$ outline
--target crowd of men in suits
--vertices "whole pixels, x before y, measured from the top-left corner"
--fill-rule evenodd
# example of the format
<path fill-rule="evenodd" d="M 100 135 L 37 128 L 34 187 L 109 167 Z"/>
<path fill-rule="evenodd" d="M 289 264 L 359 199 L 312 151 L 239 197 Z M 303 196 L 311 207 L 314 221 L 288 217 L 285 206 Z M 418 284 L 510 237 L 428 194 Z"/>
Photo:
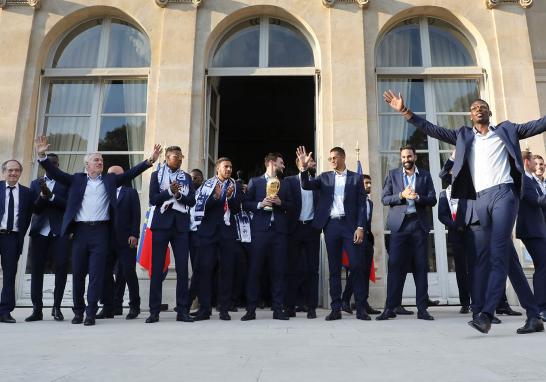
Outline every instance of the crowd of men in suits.
<path fill-rule="evenodd" d="M 158 323 L 162 305 L 165 255 L 170 244 L 176 267 L 176 321 L 188 322 L 208 320 L 212 314 L 214 294 L 220 320 L 229 320 L 240 275 L 237 259 L 247 254 L 247 271 L 244 277 L 246 309 L 241 321 L 254 320 L 263 295 L 263 279 L 269 279 L 273 319 L 286 320 L 296 316 L 297 305 L 306 305 L 307 319 L 317 318 L 320 247 L 320 237 L 323 232 L 328 256 L 331 309 L 326 321 L 342 319 L 342 311 L 353 313 L 350 303 L 353 293 L 357 320 L 371 320 L 370 314 L 379 314 L 375 320 L 388 320 L 409 312 L 401 307 L 404 282 L 409 271 L 415 280 L 417 319 L 434 320 L 427 309 L 430 304 L 428 292 L 428 236 L 431 226 L 428 214 L 437 201 L 430 172 L 416 166 L 417 152 L 410 144 L 399 149 L 402 166 L 389 171 L 383 185 L 382 203 L 389 208 L 386 226 L 390 233 L 387 245 L 388 259 L 387 295 L 383 312 L 376 311 L 367 303 L 374 245 L 371 223 L 373 205 L 369 197 L 371 178 L 346 169 L 344 149 L 334 146 L 327 156 L 332 170 L 316 175 L 316 162 L 303 146 L 296 148 L 297 175 L 284 177 L 284 159 L 280 153 L 268 153 L 264 159 L 265 174 L 251 179 L 247 185 L 232 178 L 233 166 L 229 157 L 217 159 L 215 176 L 206 180 L 197 168 L 189 174 L 181 169 L 184 156 L 178 145 L 165 148 L 165 161 L 152 173 L 149 188 L 150 216 L 148 224 L 152 232 L 152 262 L 149 305 L 150 314 L 145 323 Z M 387 90 L 384 100 L 417 128 L 430 136 L 457 146 L 439 175 L 448 186 L 440 195 L 439 218 L 446 226 L 454 251 L 462 313 L 472 312 L 471 326 L 485 334 L 498 319 L 495 313 L 517 314 L 506 304 L 505 287 L 508 276 L 528 318 L 518 333 L 542 332 L 546 311 L 546 191 L 543 158 L 519 150 L 519 140 L 546 131 L 546 118 L 524 124 L 504 122 L 496 126 L 489 125 L 491 113 L 485 100 L 474 100 L 470 109 L 473 126 L 451 131 L 434 125 L 411 112 L 401 96 Z M 60 170 L 58 157 L 48 151 L 47 138 L 39 137 L 35 145 L 39 162 L 46 174 L 32 182 L 30 189 L 18 184 L 23 166 L 15 159 L 2 163 L 4 179 L 0 184 L 0 251 L 4 280 L 0 303 L 0 322 L 15 323 L 11 313 L 15 306 L 15 277 L 26 231 L 30 226 L 31 289 L 33 312 L 25 321 L 42 321 L 42 297 L 44 265 L 51 258 L 55 268 L 53 319 L 62 321 L 61 303 L 66 282 L 69 246 L 72 254 L 74 324 L 95 325 L 95 320 L 120 315 L 126 283 L 130 297 L 128 319 L 135 319 L 140 313 L 139 285 L 135 267 L 141 217 L 138 194 L 128 183 L 147 169 L 159 158 L 162 148 L 157 144 L 150 158 L 126 171 L 115 165 L 104 172 L 102 155 L 95 153 L 85 156 L 85 172 L 68 174 Z M 510 236 L 514 226 L 535 263 L 534 295 L 527 282 Z M 281 179 L 278 194 L 268 193 L 268 181 L 273 178 Z M 342 290 L 342 258 L 347 257 L 347 289 Z M 188 284 L 188 262 L 192 265 L 192 279 Z M 190 314 L 195 297 L 200 307 Z M 88 276 L 87 305 L 84 298 L 86 277 Z M 99 301 L 104 305 L 98 313 Z"/>

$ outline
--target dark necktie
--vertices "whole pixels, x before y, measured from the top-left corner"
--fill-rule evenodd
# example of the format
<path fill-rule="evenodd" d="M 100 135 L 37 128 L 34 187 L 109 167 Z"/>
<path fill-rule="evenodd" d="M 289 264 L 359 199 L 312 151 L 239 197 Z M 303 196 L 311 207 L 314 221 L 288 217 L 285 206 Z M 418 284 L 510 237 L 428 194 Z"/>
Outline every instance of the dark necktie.
<path fill-rule="evenodd" d="M 15 187 L 13 186 L 8 186 L 8 188 L 10 192 L 8 205 L 8 209 L 7 214 L 8 212 L 7 221 L 7 231 L 12 231 L 14 227 L 14 202 L 13 191 Z"/>

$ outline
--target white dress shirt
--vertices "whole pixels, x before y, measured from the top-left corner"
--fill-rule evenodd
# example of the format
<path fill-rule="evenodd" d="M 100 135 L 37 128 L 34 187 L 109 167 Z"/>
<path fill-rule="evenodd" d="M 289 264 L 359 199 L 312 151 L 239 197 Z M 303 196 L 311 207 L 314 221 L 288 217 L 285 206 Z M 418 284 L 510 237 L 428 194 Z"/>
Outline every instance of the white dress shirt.
<path fill-rule="evenodd" d="M 15 187 L 12 192 L 14 201 L 14 216 L 13 227 L 12 231 L 18 232 L 18 221 L 19 199 L 19 185 L 18 183 L 13 187 Z M 5 204 L 4 213 L 1 220 L 0 225 L 0 229 L 7 229 L 8 211 L 10 191 L 9 186 L 7 182 L 5 182 Z"/>
<path fill-rule="evenodd" d="M 81 205 L 81 207 L 76 216 L 75 221 L 105 221 L 109 220 L 109 202 L 107 192 L 101 175 L 93 179 L 87 176 L 87 184 Z"/>
<path fill-rule="evenodd" d="M 122 186 L 119 186 L 116 191 L 116 199 L 119 199 L 119 196 Z"/>
<path fill-rule="evenodd" d="M 347 177 L 347 168 L 343 172 L 339 173 L 336 171 L 334 171 L 335 181 L 334 192 L 334 196 L 332 206 L 330 212 L 330 217 L 339 217 L 345 215 L 344 204 L 345 188 Z"/>
<path fill-rule="evenodd" d="M 301 195 L 302 205 L 301 210 L 299 218 L 300 221 L 308 221 L 313 219 L 314 217 L 313 191 L 309 190 L 304 190 L 301 186 L 301 172 L 299 176 L 300 184 Z"/>
<path fill-rule="evenodd" d="M 476 192 L 480 192 L 492 186 L 514 182 L 510 174 L 510 164 L 508 158 L 508 152 L 506 146 L 490 125 L 489 130 L 486 135 L 483 135 L 474 128 L 474 141 L 471 147 L 469 159 L 470 170 Z"/>
<path fill-rule="evenodd" d="M 47 218 L 44 225 L 41 229 L 39 233 L 40 235 L 44 236 L 48 236 L 51 230 L 49 219 L 50 218 Z M 52 191 L 55 185 L 55 180 L 51 179 L 50 179 L 46 176 L 44 176 L 44 179 L 49 190 Z M 54 198 L 54 194 L 49 200 L 52 201 Z"/>
<path fill-rule="evenodd" d="M 414 164 L 415 170 L 412 176 L 408 176 L 403 166 L 402 168 L 403 180 L 404 184 L 404 188 L 405 188 L 409 185 L 415 193 L 415 186 L 417 174 L 419 174 L 418 168 Z M 407 199 L 406 201 L 407 205 L 406 214 L 412 214 L 417 212 L 415 205 L 415 200 L 411 199 Z"/>
<path fill-rule="evenodd" d="M 366 202 L 367 212 L 366 210 L 367 218 L 367 222 L 369 222 L 371 221 L 371 217 L 370 215 L 371 211 L 370 202 L 370 198 L 369 193 L 366 197 Z"/>

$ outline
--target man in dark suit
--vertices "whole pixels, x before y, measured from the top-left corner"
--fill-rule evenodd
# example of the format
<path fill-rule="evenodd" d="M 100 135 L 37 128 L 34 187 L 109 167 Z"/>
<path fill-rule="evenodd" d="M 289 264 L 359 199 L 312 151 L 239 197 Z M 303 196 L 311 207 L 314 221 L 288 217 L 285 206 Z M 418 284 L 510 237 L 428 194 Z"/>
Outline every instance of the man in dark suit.
<path fill-rule="evenodd" d="M 151 157 L 120 175 L 112 174 L 102 175 L 103 169 L 103 159 L 100 153 L 87 154 L 84 159 L 86 172 L 82 173 L 68 174 L 53 166 L 45 154 L 49 146 L 46 137 L 37 138 L 35 146 L 40 164 L 53 179 L 69 188 L 68 197 L 60 234 L 73 233 L 72 252 L 74 316 L 72 323 L 79 324 L 83 322 L 87 326 L 95 325 L 95 317 L 97 312 L 99 299 L 102 293 L 104 274 L 109 241 L 109 232 L 116 213 L 117 206 L 116 189 L 137 176 L 150 167 L 159 156 L 161 145 L 155 145 Z M 89 273 L 89 282 L 87 294 L 87 308 L 85 304 L 85 278 Z M 86 313 L 85 322 L 82 316 Z"/>
<path fill-rule="evenodd" d="M 165 161 L 158 170 L 152 173 L 149 189 L 149 196 L 150 204 L 155 207 L 150 228 L 152 232 L 152 271 L 150 283 L 150 314 L 145 323 L 153 323 L 158 322 L 161 305 L 162 293 L 163 270 L 166 250 L 170 242 L 174 257 L 177 275 L 176 290 L 176 303 L 177 321 L 188 322 L 194 322 L 189 314 L 188 275 L 188 262 L 189 250 L 188 233 L 190 229 L 190 208 L 195 205 L 195 192 L 190 175 L 181 169 L 182 161 L 184 157 L 179 146 L 171 146 L 166 149 Z"/>
<path fill-rule="evenodd" d="M 136 273 L 136 253 L 140 232 L 141 208 L 138 193 L 133 187 L 122 185 L 116 189 L 116 214 L 114 218 L 114 224 L 110 238 L 110 250 L 107 258 L 102 296 L 103 308 L 97 315 L 97 319 L 114 318 L 114 298 L 116 291 L 117 283 L 123 283 L 123 291 L 127 282 L 129 293 L 129 305 L 130 309 L 126 319 L 136 319 L 140 313 L 140 301 L 138 277 Z M 108 174 L 122 175 L 125 171 L 119 166 L 113 166 L 108 169 Z M 113 278 L 116 262 L 118 269 L 116 279 Z M 123 296 L 120 303 L 122 307 Z"/>
<path fill-rule="evenodd" d="M 381 312 L 372 308 L 368 303 L 369 291 L 369 286 L 370 276 L 372 269 L 374 250 L 374 237 L 371 229 L 372 225 L 373 203 L 370 197 L 372 183 L 371 178 L 368 174 L 362 174 L 364 189 L 366 194 L 367 216 L 365 230 L 365 238 L 363 246 L 364 254 L 364 279 L 365 309 L 367 314 L 380 314 Z M 353 278 L 350 272 L 348 272 L 345 288 L 342 295 L 342 310 L 352 315 L 352 310 L 350 302 L 353 292 Z"/>
<path fill-rule="evenodd" d="M 345 151 L 339 147 L 335 147 L 330 150 L 328 159 L 333 171 L 325 172 L 314 178 L 309 177 L 308 164 L 312 158 L 311 153 L 307 154 L 304 147 L 298 147 L 296 153 L 302 166 L 301 178 L 302 188 L 306 190 L 319 190 L 319 200 L 316 208 L 312 227 L 324 231 L 325 239 L 328 255 L 330 292 L 331 300 L 331 312 L 324 318 L 328 321 L 341 319 L 342 290 L 341 283 L 342 253 L 344 249 L 347 253 L 349 260 L 349 269 L 353 274 L 353 284 L 357 314 L 357 319 L 364 320 L 371 320 L 365 309 L 364 264 L 362 245 L 365 239 L 366 209 L 366 198 L 361 175 L 348 170 L 345 165 Z"/>
<path fill-rule="evenodd" d="M 526 172 L 523 178 L 523 197 L 520 202 L 518 215 L 516 225 L 516 237 L 522 240 L 533 261 L 535 270 L 533 277 L 533 285 L 535 298 L 540 310 L 541 319 L 546 321 L 546 194 L 544 194 L 540 185 L 533 176 L 534 165 L 533 160 L 532 153 L 528 151 L 523 151 L 522 155 Z"/>
<path fill-rule="evenodd" d="M 252 238 L 250 263 L 246 288 L 247 300 L 247 310 L 241 321 L 255 320 L 256 316 L 255 312 L 258 302 L 260 287 L 260 280 L 264 263 L 267 258 L 271 270 L 272 286 L 271 291 L 272 297 L 273 319 L 286 320 L 290 318 L 282 311 L 284 296 L 284 277 L 286 261 L 288 225 L 288 214 L 292 207 L 291 197 L 289 188 L 283 179 L 280 184 L 280 189 L 275 196 L 267 195 L 266 190 L 269 178 L 281 177 L 285 166 L 282 156 L 278 153 L 268 153 L 264 160 L 266 172 L 263 176 L 251 178 L 243 202 L 243 209 L 253 214 L 251 225 Z"/>
<path fill-rule="evenodd" d="M 488 255 L 491 268 L 486 282 L 481 283 L 486 289 L 483 310 L 468 324 L 484 334 L 490 330 L 492 317 L 504 292 L 507 274 L 514 255 L 517 262 L 518 283 L 522 286 L 518 297 L 522 306 L 527 307 L 527 319 L 525 325 L 517 330 L 521 334 L 543 331 L 543 324 L 539 316 L 539 311 L 529 287 L 525 287 L 526 280 L 516 255 L 511 235 L 518 211 L 519 199 L 522 195 L 524 171 L 519 141 L 546 131 L 546 117 L 519 125 L 506 120 L 495 126 L 491 126 L 490 119 L 492 115 L 489 105 L 484 100 L 478 99 L 470 105 L 470 117 L 474 127 L 463 126 L 458 131 L 437 126 L 416 115 L 404 105 L 403 97 L 389 90 L 384 93 L 384 99 L 393 109 L 401 113 L 407 121 L 429 136 L 456 146 L 457 155 L 452 172 L 452 195 L 456 198 L 476 199 L 475 206 L 481 225 L 490 237 Z M 476 273 L 475 277 L 483 277 L 485 272 Z"/>
<path fill-rule="evenodd" d="M 221 320 L 232 320 L 228 312 L 230 307 L 234 280 L 234 273 L 237 238 L 237 229 L 235 216 L 240 210 L 243 195 L 240 184 L 231 178 L 232 168 L 232 161 L 226 157 L 221 157 L 216 162 L 216 176 L 204 182 L 196 196 L 195 219 L 200 222 L 198 231 L 199 239 L 199 297 L 200 307 L 194 318 L 195 321 L 208 320 L 211 314 L 211 301 L 214 283 L 214 270 L 217 262 L 219 266 L 218 299 L 218 306 Z"/>
<path fill-rule="evenodd" d="M 190 211 L 190 220 L 189 243 L 189 252 L 192 274 L 189 289 L 189 305 L 188 310 L 190 309 L 193 302 L 198 295 L 199 283 L 199 268 L 198 264 L 199 258 L 198 254 L 199 252 L 199 244 L 198 225 L 195 221 L 194 216 L 194 206 Z M 193 169 L 190 173 L 194 189 L 197 193 L 204 180 L 203 172 L 199 169 Z"/>
<path fill-rule="evenodd" d="M 43 320 L 42 310 L 43 306 L 43 283 L 45 266 L 47 259 L 51 259 L 55 270 L 55 277 L 54 300 L 52 311 L 53 318 L 57 321 L 63 321 L 64 317 L 61 311 L 61 305 L 66 285 L 69 255 L 68 235 L 61 235 L 62 218 L 66 207 L 67 189 L 64 185 L 55 181 L 47 172 L 44 177 L 32 181 L 30 187 L 34 194 L 38 196 L 34 202 L 34 213 L 32 217 L 29 236 L 31 237 L 29 249 L 29 254 L 31 261 L 31 298 L 33 305 L 33 313 L 24 320 L 28 322 Z M 47 156 L 52 165 L 58 168 L 59 164 L 58 156 L 50 152 Z"/>
<path fill-rule="evenodd" d="M 320 249 L 320 230 L 312 226 L 314 214 L 318 201 L 318 191 L 304 190 L 301 186 L 301 174 L 286 177 L 285 182 L 290 191 L 293 201 L 293 207 L 289 214 L 289 219 L 288 223 L 289 229 L 286 277 L 287 285 L 285 296 L 286 313 L 290 317 L 296 317 L 296 308 L 299 286 L 302 286 L 305 304 L 307 308 L 307 318 L 312 319 L 316 318 L 316 309 L 318 305 L 319 271 Z M 310 176 L 314 177 L 316 173 L 316 163 L 312 158 L 307 167 Z M 304 171 L 298 157 L 295 162 L 299 170 Z"/>
<path fill-rule="evenodd" d="M 418 310 L 417 319 L 430 320 L 435 319 L 427 312 L 428 290 L 428 264 L 427 260 L 428 234 L 432 227 L 427 214 L 436 203 L 436 197 L 432 179 L 428 171 L 417 168 L 415 164 L 417 157 L 414 147 L 410 145 L 401 146 L 400 152 L 402 167 L 390 170 L 385 180 L 382 197 L 383 204 L 390 207 L 387 220 L 387 229 L 391 231 L 389 242 L 388 255 L 387 297 L 384 312 L 375 319 L 384 320 L 395 317 L 394 309 L 401 303 L 404 284 L 408 269 L 412 269 L 416 288 L 416 303 Z"/>
<path fill-rule="evenodd" d="M 9 314 L 15 309 L 15 284 L 18 260 L 23 248 L 24 238 L 29 226 L 33 209 L 33 203 L 36 196 L 31 189 L 19 184 L 19 179 L 23 170 L 21 163 L 13 158 L 2 163 L 2 173 L 4 180 L 0 182 L 0 262 L 3 272 L 3 284 L 0 296 L 0 323 L 14 323 L 17 321 Z"/>

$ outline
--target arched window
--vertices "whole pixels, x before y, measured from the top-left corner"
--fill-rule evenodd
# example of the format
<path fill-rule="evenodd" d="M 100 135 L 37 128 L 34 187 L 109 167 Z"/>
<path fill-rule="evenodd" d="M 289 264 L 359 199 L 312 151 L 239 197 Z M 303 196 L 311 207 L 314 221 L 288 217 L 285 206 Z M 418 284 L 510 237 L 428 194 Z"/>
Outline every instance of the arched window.
<path fill-rule="evenodd" d="M 126 169 L 143 159 L 147 103 L 147 79 L 151 56 L 148 38 L 140 30 L 128 23 L 118 19 L 104 18 L 85 22 L 68 33 L 52 53 L 44 76 L 39 133 L 47 136 L 51 145 L 49 150 L 59 154 L 62 169 L 69 172 L 82 171 L 84 153 L 97 151 L 102 153 L 105 161 L 105 170 L 112 165 L 120 165 Z M 135 185 L 140 189 L 140 181 Z"/>

